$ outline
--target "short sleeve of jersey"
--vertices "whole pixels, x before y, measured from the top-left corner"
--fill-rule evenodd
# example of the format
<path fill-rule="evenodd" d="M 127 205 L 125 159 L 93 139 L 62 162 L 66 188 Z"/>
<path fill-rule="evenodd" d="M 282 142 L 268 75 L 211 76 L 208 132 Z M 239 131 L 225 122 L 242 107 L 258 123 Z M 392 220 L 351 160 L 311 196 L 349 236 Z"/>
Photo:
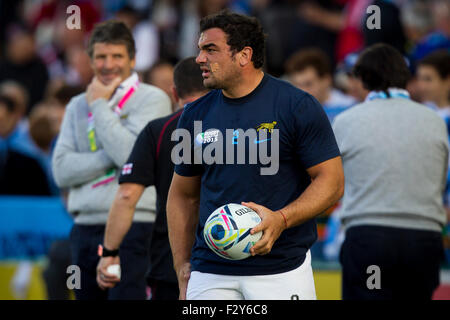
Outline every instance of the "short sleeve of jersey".
<path fill-rule="evenodd" d="M 340 152 L 330 123 L 326 114 L 319 102 L 310 95 L 306 95 L 300 99 L 294 110 L 295 125 L 297 129 L 296 141 L 295 142 L 296 153 L 304 167 L 308 168 L 335 157 L 340 156 Z"/>
<path fill-rule="evenodd" d="M 131 153 L 126 163 L 123 167 L 119 179 L 119 184 L 124 183 L 134 183 L 143 185 L 147 187 L 154 184 L 155 175 L 154 174 L 154 169 L 156 158 L 156 142 L 151 129 L 151 123 L 149 123 L 141 132 L 138 136 Z"/>
<path fill-rule="evenodd" d="M 188 138 L 185 136 L 178 141 L 177 144 L 181 144 L 181 142 L 183 146 L 190 146 L 190 153 L 191 155 L 189 163 L 178 161 L 175 164 L 174 171 L 179 175 L 188 177 L 201 175 L 203 172 L 203 167 L 199 164 L 194 164 L 194 135 L 193 128 L 194 120 L 190 119 L 186 112 L 188 107 L 185 107 L 185 110 L 182 114 L 180 118 L 178 123 L 177 130 L 189 132 L 189 142 L 184 140 Z M 183 148 L 177 149 L 177 154 L 181 159 L 183 156 Z"/>

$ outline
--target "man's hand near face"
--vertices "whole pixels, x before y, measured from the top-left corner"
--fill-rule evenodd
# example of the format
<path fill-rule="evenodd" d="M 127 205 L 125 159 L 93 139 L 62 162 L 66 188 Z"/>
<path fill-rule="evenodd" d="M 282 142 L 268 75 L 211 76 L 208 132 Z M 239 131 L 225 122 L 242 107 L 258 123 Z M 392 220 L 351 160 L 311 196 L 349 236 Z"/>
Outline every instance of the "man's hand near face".
<path fill-rule="evenodd" d="M 86 96 L 89 106 L 96 100 L 102 98 L 109 100 L 115 90 L 122 81 L 123 80 L 119 77 L 114 78 L 108 85 L 103 84 L 99 79 L 95 76 L 87 88 Z"/>

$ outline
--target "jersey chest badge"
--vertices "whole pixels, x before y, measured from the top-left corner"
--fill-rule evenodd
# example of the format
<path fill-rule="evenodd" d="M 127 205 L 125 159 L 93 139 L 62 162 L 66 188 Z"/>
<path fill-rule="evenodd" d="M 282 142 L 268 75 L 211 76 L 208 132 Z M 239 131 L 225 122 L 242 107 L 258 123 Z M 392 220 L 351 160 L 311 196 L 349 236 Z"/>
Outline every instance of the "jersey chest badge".
<path fill-rule="evenodd" d="M 270 123 L 262 123 L 256 127 L 258 133 L 260 130 L 267 131 L 271 134 L 273 130 L 277 123 L 278 122 L 274 121 Z"/>

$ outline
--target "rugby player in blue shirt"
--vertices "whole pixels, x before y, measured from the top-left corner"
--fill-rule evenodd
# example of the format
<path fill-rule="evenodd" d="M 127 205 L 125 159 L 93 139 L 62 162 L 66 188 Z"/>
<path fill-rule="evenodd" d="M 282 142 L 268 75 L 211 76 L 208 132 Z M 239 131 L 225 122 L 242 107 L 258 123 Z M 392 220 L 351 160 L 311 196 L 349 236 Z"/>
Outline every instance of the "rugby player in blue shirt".
<path fill-rule="evenodd" d="M 203 72 L 204 86 L 213 90 L 198 100 L 186 106 L 178 124 L 178 130 L 188 131 L 193 139 L 189 145 L 191 155 L 204 155 L 212 147 L 217 149 L 213 161 L 185 161 L 176 164 L 168 197 L 167 214 L 169 238 L 180 289 L 180 299 L 316 299 L 309 249 L 318 237 L 314 217 L 334 204 L 343 195 L 344 177 L 340 155 L 331 126 L 320 104 L 311 95 L 263 72 L 264 56 L 264 34 L 257 19 L 225 11 L 201 19 L 200 26 L 199 53 L 196 60 Z M 229 260 L 216 255 L 205 243 L 202 233 L 205 221 L 215 209 L 227 203 L 241 203 L 255 210 L 263 220 L 251 232 L 263 231 L 263 236 L 251 249 L 252 256 L 243 260 Z M 270 168 L 259 159 L 250 162 L 254 152 L 261 149 L 271 150 Z M 244 149 L 246 162 L 237 161 Z M 196 132 L 195 125 L 201 123 L 201 133 Z M 234 133 L 230 140 L 228 132 Z M 227 152 L 217 152 L 221 148 Z M 229 157 L 231 149 L 235 153 Z"/>

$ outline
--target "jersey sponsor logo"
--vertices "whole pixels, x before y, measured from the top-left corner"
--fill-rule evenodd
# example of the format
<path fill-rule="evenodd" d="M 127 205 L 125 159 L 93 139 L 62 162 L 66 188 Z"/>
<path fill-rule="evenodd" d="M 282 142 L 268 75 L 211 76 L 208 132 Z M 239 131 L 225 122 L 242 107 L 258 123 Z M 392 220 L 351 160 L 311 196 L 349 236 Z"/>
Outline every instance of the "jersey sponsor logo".
<path fill-rule="evenodd" d="M 132 173 L 133 163 L 128 163 L 124 165 L 122 169 L 122 175 L 128 175 Z"/>
<path fill-rule="evenodd" d="M 259 140 L 255 139 L 254 142 L 256 144 L 262 143 L 268 141 L 272 139 L 270 138 L 266 139 Z"/>
<path fill-rule="evenodd" d="M 239 140 L 239 130 L 234 130 L 233 133 L 233 137 L 232 144 L 233 144 L 237 145 Z M 256 137 L 253 141 L 255 145 L 256 144 L 257 144 L 265 142 L 271 140 L 271 138 L 258 140 Z"/>
<path fill-rule="evenodd" d="M 262 123 L 256 127 L 257 132 L 259 133 L 260 131 L 267 132 L 271 134 L 275 127 L 277 123 L 276 121 L 273 121 L 269 123 Z M 254 144 L 257 144 L 272 140 L 270 139 L 272 138 L 266 138 L 268 139 L 263 139 L 257 140 L 259 139 L 254 139 Z"/>

